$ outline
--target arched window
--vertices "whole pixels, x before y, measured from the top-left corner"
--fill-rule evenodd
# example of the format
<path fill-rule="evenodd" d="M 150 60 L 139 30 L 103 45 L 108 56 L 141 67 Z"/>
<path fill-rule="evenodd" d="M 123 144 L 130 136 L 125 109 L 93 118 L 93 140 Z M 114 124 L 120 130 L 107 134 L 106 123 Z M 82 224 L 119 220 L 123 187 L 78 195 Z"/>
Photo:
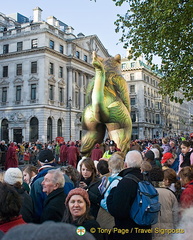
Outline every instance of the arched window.
<path fill-rule="evenodd" d="M 62 120 L 60 119 L 58 119 L 57 130 L 57 136 L 59 137 L 60 136 L 61 138 L 62 134 Z"/>
<path fill-rule="evenodd" d="M 2 140 L 3 140 L 7 143 L 9 141 L 8 126 L 8 120 L 7 119 L 3 119 L 1 125 L 1 132 Z"/>
<path fill-rule="evenodd" d="M 36 142 L 39 137 L 38 134 L 38 124 L 39 126 L 38 119 L 36 117 L 32 117 L 34 118 L 31 118 L 30 123 L 30 132 L 29 141 L 32 142 Z"/>
<path fill-rule="evenodd" d="M 52 120 L 50 116 L 47 121 L 47 141 L 52 141 Z"/>

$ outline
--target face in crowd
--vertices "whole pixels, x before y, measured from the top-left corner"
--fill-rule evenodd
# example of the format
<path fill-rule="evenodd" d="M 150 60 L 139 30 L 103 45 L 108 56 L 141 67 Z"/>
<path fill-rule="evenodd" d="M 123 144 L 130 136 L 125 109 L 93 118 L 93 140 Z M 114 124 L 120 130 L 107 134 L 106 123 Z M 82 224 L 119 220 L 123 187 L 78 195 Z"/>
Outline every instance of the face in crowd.
<path fill-rule="evenodd" d="M 73 195 L 70 199 L 68 203 L 68 206 L 73 219 L 74 220 L 75 220 L 85 214 L 86 210 L 86 203 L 83 197 L 79 195 Z"/>
<path fill-rule="evenodd" d="M 82 176 L 86 179 L 87 179 L 92 176 L 92 171 L 91 171 L 87 168 L 86 168 L 85 164 L 83 164 L 81 170 Z"/>
<path fill-rule="evenodd" d="M 44 177 L 44 179 L 42 183 L 43 189 L 43 193 L 44 191 L 47 195 L 50 194 L 50 193 L 58 188 L 58 183 L 54 183 L 53 178 L 53 174 L 49 173 L 47 173 Z"/>

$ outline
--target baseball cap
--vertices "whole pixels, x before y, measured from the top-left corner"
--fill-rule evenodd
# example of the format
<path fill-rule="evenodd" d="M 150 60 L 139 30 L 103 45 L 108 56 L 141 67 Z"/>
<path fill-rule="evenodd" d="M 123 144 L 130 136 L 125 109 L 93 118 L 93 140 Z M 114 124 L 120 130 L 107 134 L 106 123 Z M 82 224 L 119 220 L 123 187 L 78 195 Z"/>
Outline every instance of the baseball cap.
<path fill-rule="evenodd" d="M 47 149 L 40 151 L 39 158 L 38 158 L 40 162 L 44 163 L 48 163 L 54 160 L 54 156 L 51 150 Z"/>

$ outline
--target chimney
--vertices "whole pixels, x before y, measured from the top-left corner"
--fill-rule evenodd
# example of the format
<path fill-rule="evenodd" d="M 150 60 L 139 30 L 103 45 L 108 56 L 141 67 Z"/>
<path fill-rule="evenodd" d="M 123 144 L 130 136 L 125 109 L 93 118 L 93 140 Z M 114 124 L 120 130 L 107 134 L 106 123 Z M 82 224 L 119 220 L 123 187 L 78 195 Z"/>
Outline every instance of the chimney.
<path fill-rule="evenodd" d="M 57 19 L 55 22 L 55 26 L 58 28 L 60 28 L 59 21 Z"/>
<path fill-rule="evenodd" d="M 41 20 L 41 15 L 42 9 L 41 9 L 38 7 L 37 7 L 33 9 L 33 22 L 40 22 Z"/>
<path fill-rule="evenodd" d="M 66 33 L 71 34 L 73 34 L 74 28 L 70 26 L 69 25 L 66 29 Z"/>
<path fill-rule="evenodd" d="M 53 16 L 51 16 L 47 18 L 47 23 L 48 23 L 53 26 L 57 25 L 56 24 L 56 20 L 58 20 Z"/>

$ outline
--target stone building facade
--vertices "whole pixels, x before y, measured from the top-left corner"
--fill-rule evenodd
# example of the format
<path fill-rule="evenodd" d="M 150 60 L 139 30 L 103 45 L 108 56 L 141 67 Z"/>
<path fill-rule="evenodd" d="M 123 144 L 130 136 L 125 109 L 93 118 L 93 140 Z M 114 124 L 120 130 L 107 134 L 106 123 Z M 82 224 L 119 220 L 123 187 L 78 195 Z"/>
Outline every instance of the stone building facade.
<path fill-rule="evenodd" d="M 0 13 L 0 123 L 1 129 L 0 134 L 0 139 L 19 142 L 26 141 L 35 141 L 38 139 L 44 142 L 50 141 L 60 136 L 64 137 L 64 141 L 73 140 L 77 140 L 81 138 L 82 131 L 81 126 L 81 115 L 85 105 L 85 96 L 87 84 L 94 75 L 94 69 L 92 65 L 92 52 L 95 51 L 102 57 L 108 57 L 109 54 L 99 39 L 96 35 L 86 36 L 81 33 L 75 36 L 73 32 L 74 29 L 52 16 L 47 18 L 47 21 L 41 21 L 41 9 L 37 7 L 33 11 L 33 21 L 28 21 L 26 17 L 24 23 L 22 21 L 18 22 L 17 20 Z"/>
<path fill-rule="evenodd" d="M 179 135 L 188 135 L 192 130 L 191 116 L 192 108 L 192 102 L 186 102 L 186 101 L 182 104 L 171 102 L 168 97 L 163 98 L 159 93 L 159 89 L 158 85 L 161 77 L 158 72 L 153 72 L 149 66 L 145 64 L 142 58 L 138 58 L 137 60 L 128 60 L 128 58 L 122 58 L 122 73 L 124 77 L 128 83 L 129 90 L 131 103 L 131 114 L 133 125 L 132 139 L 146 139 L 161 138 L 166 136 L 171 137 L 175 137 Z M 180 92 L 176 93 L 176 94 L 180 95 Z"/>

